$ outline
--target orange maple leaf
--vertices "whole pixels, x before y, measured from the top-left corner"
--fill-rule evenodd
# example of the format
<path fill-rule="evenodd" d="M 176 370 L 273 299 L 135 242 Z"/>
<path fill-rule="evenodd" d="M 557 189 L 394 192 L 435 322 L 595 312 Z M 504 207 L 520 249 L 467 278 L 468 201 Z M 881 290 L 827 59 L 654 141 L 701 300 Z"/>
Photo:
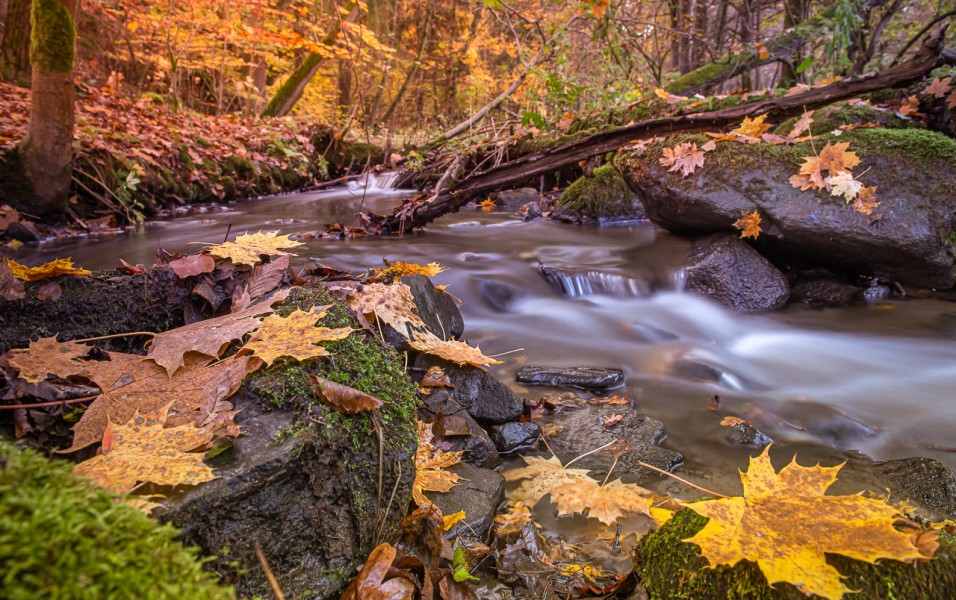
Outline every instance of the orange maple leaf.
<path fill-rule="evenodd" d="M 742 217 L 734 222 L 734 227 L 741 231 L 740 237 L 743 238 L 751 237 L 756 239 L 761 232 L 760 224 L 762 220 L 760 215 L 756 210 L 749 212 L 741 210 Z"/>
<path fill-rule="evenodd" d="M 681 177 L 685 177 L 693 173 L 697 167 L 703 166 L 704 162 L 704 151 L 699 150 L 696 143 L 678 143 L 675 147 L 671 148 L 664 147 L 663 152 L 664 156 L 659 161 L 662 166 L 668 167 L 669 172 L 681 172 Z"/>
<path fill-rule="evenodd" d="M 952 88 L 951 84 L 952 80 L 952 76 L 944 78 L 934 78 L 931 84 L 928 85 L 923 91 L 924 94 L 933 96 L 934 98 L 939 99 L 944 97 L 949 93 Z"/>
<path fill-rule="evenodd" d="M 864 186 L 859 191 L 852 205 L 853 209 L 865 215 L 871 215 L 873 210 L 881 204 L 877 201 L 876 194 L 877 186 Z"/>
<path fill-rule="evenodd" d="M 907 118 L 911 118 L 917 115 L 919 111 L 919 100 L 915 95 L 909 97 L 902 101 L 900 108 L 897 112 L 900 115 Z"/>

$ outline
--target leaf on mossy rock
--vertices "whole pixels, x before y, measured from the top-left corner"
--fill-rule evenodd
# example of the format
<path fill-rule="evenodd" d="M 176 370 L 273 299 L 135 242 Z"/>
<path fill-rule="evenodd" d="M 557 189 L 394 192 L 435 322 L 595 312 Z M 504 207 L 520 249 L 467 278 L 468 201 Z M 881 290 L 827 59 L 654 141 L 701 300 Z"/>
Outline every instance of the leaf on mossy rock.
<path fill-rule="evenodd" d="M 372 332 L 379 331 L 372 325 L 375 318 L 388 325 L 407 338 L 410 330 L 419 331 L 426 329 L 426 323 L 414 312 L 415 306 L 414 298 L 410 288 L 405 283 L 397 282 L 391 285 L 377 284 L 364 285 L 361 290 L 352 292 L 347 299 L 348 305 L 355 313 L 362 326 Z"/>
<path fill-rule="evenodd" d="M 430 333 L 417 333 L 415 339 L 409 340 L 409 345 L 416 350 L 437 356 L 460 365 L 466 364 L 478 367 L 482 367 L 493 364 L 501 364 L 501 362 L 493 358 L 483 355 L 478 347 L 472 347 L 463 342 L 452 340 L 445 341 Z"/>
<path fill-rule="evenodd" d="M 39 383 L 45 380 L 48 375 L 64 378 L 73 375 L 79 375 L 85 372 L 90 362 L 76 360 L 87 355 L 91 348 L 86 345 L 74 342 L 58 342 L 55 335 L 50 337 L 32 341 L 27 349 L 15 349 L 11 351 L 10 365 L 18 370 L 20 378 L 30 383 Z"/>
<path fill-rule="evenodd" d="M 167 405 L 171 407 L 167 422 L 173 426 L 187 424 L 197 425 L 208 421 L 211 413 L 222 412 L 229 408 L 220 404 L 237 391 L 246 375 L 260 367 L 262 363 L 254 357 L 248 356 L 227 359 L 207 367 L 208 357 L 196 354 L 186 354 L 185 365 L 170 377 L 164 369 L 142 356 L 120 353 L 109 353 L 110 361 L 90 361 L 86 363 L 88 376 L 104 392 L 94 400 L 73 428 L 74 436 L 73 445 L 62 452 L 70 453 L 100 441 L 110 422 L 125 423 L 137 412 L 143 413 L 156 411 Z M 217 425 L 231 426 L 228 413 L 220 415 Z"/>
<path fill-rule="evenodd" d="M 320 307 L 314 307 L 309 311 L 296 310 L 285 318 L 275 315 L 270 315 L 263 320 L 260 328 L 244 346 L 242 350 L 252 352 L 269 366 L 279 357 L 289 357 L 299 361 L 329 355 L 328 351 L 318 343 L 343 339 L 356 330 L 348 327 L 335 329 L 314 326 L 316 322 L 325 315 L 330 305 Z"/>
<path fill-rule="evenodd" d="M 49 279 L 63 275 L 86 276 L 92 275 L 90 271 L 83 269 L 74 267 L 71 259 L 58 259 L 39 266 L 30 268 L 19 264 L 12 260 L 7 260 L 7 264 L 11 271 L 14 277 L 26 282 L 34 282 Z"/>
<path fill-rule="evenodd" d="M 205 251 L 212 256 L 223 259 L 229 259 L 236 265 L 243 264 L 253 266 L 260 262 L 260 255 L 275 256 L 291 254 L 281 249 L 288 248 L 294 248 L 305 244 L 291 240 L 289 235 L 280 236 L 272 232 L 265 233 L 259 232 L 255 234 L 246 234 L 238 236 L 235 241 L 207 247 Z"/>
<path fill-rule="evenodd" d="M 263 301 L 238 312 L 200 321 L 158 334 L 152 341 L 147 356 L 161 366 L 171 375 L 184 365 L 184 357 L 189 351 L 207 356 L 213 359 L 219 356 L 230 342 L 241 338 L 248 333 L 260 327 L 262 323 L 256 316 L 274 312 L 271 305 L 284 300 L 290 291 L 284 290 Z"/>
<path fill-rule="evenodd" d="M 382 400 L 352 387 L 316 376 L 309 375 L 308 377 L 313 391 L 321 400 L 339 412 L 347 413 L 366 412 L 377 408 L 384 404 Z"/>
<path fill-rule="evenodd" d="M 841 581 L 841 574 L 826 562 L 825 553 L 832 553 L 872 563 L 880 559 L 909 560 L 930 558 L 917 548 L 913 534 L 897 530 L 893 523 L 903 510 L 881 500 L 858 495 L 826 497 L 825 492 L 836 480 L 842 465 L 834 467 L 802 467 L 794 461 L 776 473 L 769 459 L 769 445 L 760 456 L 751 458 L 748 471 L 740 473 L 744 488 L 743 496 L 691 503 L 685 505 L 710 520 L 703 529 L 685 541 L 698 545 L 711 566 L 734 565 L 741 560 L 756 562 L 770 585 L 780 582 L 791 583 L 806 594 L 814 594 L 830 599 L 838 599 L 850 591 Z"/>
<path fill-rule="evenodd" d="M 461 462 L 462 451 L 446 452 L 435 448 L 431 441 L 433 437 L 431 429 L 426 423 L 419 421 L 418 428 L 419 446 L 415 454 L 416 476 L 412 489 L 413 498 L 418 505 L 424 505 L 430 502 L 424 494 L 425 490 L 444 493 L 450 491 L 460 478 L 457 474 L 443 470 Z"/>
<path fill-rule="evenodd" d="M 92 479 L 97 485 L 117 493 L 130 492 L 139 482 L 149 482 L 161 485 L 195 485 L 215 478 L 211 468 L 203 462 L 203 454 L 188 452 L 207 444 L 212 434 L 205 428 L 198 428 L 192 425 L 164 428 L 170 404 L 156 412 L 141 414 L 137 412 L 123 425 L 109 424 L 104 434 L 104 449 L 102 453 L 78 464 L 73 471 L 75 475 Z"/>
<path fill-rule="evenodd" d="M 6 260 L 0 260 L 0 298 L 11 301 L 23 300 L 26 297 L 25 288 L 22 281 L 15 277 Z"/>

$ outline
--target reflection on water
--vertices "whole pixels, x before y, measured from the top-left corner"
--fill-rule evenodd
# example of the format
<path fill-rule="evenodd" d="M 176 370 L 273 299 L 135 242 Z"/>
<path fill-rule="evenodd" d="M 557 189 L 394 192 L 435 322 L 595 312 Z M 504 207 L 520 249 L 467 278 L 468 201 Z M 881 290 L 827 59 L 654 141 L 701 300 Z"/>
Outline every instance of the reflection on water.
<path fill-rule="evenodd" d="M 490 355 L 520 348 L 492 371 L 526 398 L 542 393 L 513 383 L 514 372 L 523 364 L 608 366 L 625 369 L 628 384 L 623 392 L 634 397 L 642 410 L 666 424 L 670 444 L 688 459 L 684 469 L 695 474 L 718 469 L 734 474 L 748 452 L 724 445 L 719 416 L 730 413 L 752 421 L 782 445 L 800 446 L 804 460 L 839 458 L 844 451 L 858 451 L 877 459 L 923 455 L 956 467 L 952 436 L 956 420 L 956 304 L 925 300 L 827 310 L 794 310 L 763 316 L 735 314 L 706 300 L 675 292 L 675 280 L 690 244 L 647 227 L 601 229 L 514 220 L 509 214 L 466 211 L 440 219 L 424 231 L 400 239 L 310 240 L 299 255 L 356 272 L 381 264 L 383 257 L 423 263 L 438 261 L 448 270 L 434 278 L 462 301 L 467 340 Z M 364 195 L 361 188 L 280 197 L 230 206 L 227 211 L 151 224 L 144 231 L 96 243 L 86 242 L 17 251 L 13 258 L 30 265 L 68 255 L 85 268 L 114 267 L 119 256 L 131 263 L 151 263 L 158 245 L 172 251 L 191 251 L 190 242 L 221 242 L 225 233 L 277 229 L 284 233 L 316 232 L 327 222 L 353 223 L 353 214 L 361 208 L 384 213 L 402 197 L 397 192 Z M 542 265 L 566 273 L 575 297 L 562 296 L 539 272 Z M 720 397 L 719 414 L 709 411 L 715 394 Z"/>

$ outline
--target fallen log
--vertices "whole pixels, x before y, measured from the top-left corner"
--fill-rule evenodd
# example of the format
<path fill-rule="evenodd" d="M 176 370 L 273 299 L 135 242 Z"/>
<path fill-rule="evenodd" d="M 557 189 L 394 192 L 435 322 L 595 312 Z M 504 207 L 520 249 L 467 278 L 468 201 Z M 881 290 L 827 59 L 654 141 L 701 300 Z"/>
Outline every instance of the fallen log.
<path fill-rule="evenodd" d="M 946 26 L 931 32 L 924 42 L 919 52 L 907 61 L 878 73 L 868 73 L 794 95 L 768 99 L 719 110 L 646 120 L 632 125 L 610 129 L 560 145 L 529 154 L 467 177 L 458 183 L 429 197 L 418 197 L 407 201 L 385 216 L 364 213 L 360 218 L 370 234 L 401 233 L 422 226 L 445 214 L 455 211 L 476 197 L 504 188 L 514 187 L 534 178 L 578 163 L 591 157 L 616 150 L 634 141 L 678 133 L 711 130 L 737 124 L 745 117 L 753 117 L 765 114 L 772 118 L 786 118 L 856 96 L 887 88 L 906 86 L 922 78 L 936 65 L 942 51 Z"/>

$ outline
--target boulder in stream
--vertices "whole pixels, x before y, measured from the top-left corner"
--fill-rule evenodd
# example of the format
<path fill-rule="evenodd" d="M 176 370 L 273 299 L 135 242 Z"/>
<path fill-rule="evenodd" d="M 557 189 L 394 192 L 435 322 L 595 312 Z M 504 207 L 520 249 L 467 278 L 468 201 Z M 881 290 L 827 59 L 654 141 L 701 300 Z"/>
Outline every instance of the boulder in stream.
<path fill-rule="evenodd" d="M 499 425 L 495 425 L 490 428 L 490 435 L 498 450 L 503 453 L 510 453 L 520 449 L 529 448 L 538 442 L 541 436 L 541 429 L 538 424 L 530 422 L 513 422 Z"/>
<path fill-rule="evenodd" d="M 685 270 L 685 290 L 709 297 L 732 309 L 742 312 L 755 312 L 776 310 L 786 304 L 790 290 L 786 277 L 765 258 L 744 242 L 732 235 L 716 235 L 695 240 L 691 259 Z"/>
<path fill-rule="evenodd" d="M 497 510 L 504 499 L 505 484 L 503 476 L 492 470 L 479 468 L 467 463 L 462 463 L 448 468 L 447 470 L 460 476 L 459 482 L 447 493 L 433 493 L 428 498 L 441 510 L 443 515 L 450 515 L 460 511 L 465 511 L 466 516 L 446 532 L 445 536 L 449 539 L 459 537 L 485 543 Z"/>
<path fill-rule="evenodd" d="M 464 321 L 453 298 L 448 294 L 434 286 L 430 279 L 423 275 L 410 275 L 401 278 L 401 282 L 410 288 L 416 309 L 416 313 L 426 325 L 428 331 L 443 340 L 460 339 L 464 331 Z M 398 349 L 408 351 L 413 349 L 408 345 L 408 339 L 387 324 L 382 327 L 383 337 L 388 344 Z"/>
<path fill-rule="evenodd" d="M 516 382 L 531 385 L 546 385 L 558 387 L 573 387 L 596 391 L 616 388 L 624 385 L 624 375 L 621 369 L 580 366 L 582 367 L 554 367 L 529 365 L 520 368 L 515 375 Z"/>
<path fill-rule="evenodd" d="M 590 176 L 584 176 L 578 179 L 567 188 L 556 203 L 552 218 L 568 222 L 584 222 L 596 220 L 615 220 L 620 219 L 637 220 L 646 218 L 642 206 L 617 169 L 613 164 L 605 164 L 594 169 Z"/>
<path fill-rule="evenodd" d="M 438 366 L 442 368 L 451 381 L 450 395 L 477 421 L 485 426 L 516 421 L 522 412 L 522 404 L 513 391 L 485 370 L 468 365 L 458 365 L 434 356 L 422 354 L 417 358 L 414 367 L 424 372 L 431 366 Z"/>
<path fill-rule="evenodd" d="M 853 274 L 860 273 L 915 286 L 949 288 L 956 284 L 956 261 L 954 257 L 956 221 L 956 141 L 936 132 L 914 129 L 859 128 L 835 137 L 828 133 L 813 140 L 817 149 L 828 143 L 845 142 L 863 161 L 854 171 L 865 185 L 876 186 L 880 205 L 869 215 L 862 214 L 824 190 L 799 190 L 790 184 L 789 178 L 798 172 L 804 158 L 815 154 L 809 142 L 788 145 L 721 143 L 706 155 L 705 165 L 685 179 L 659 165 L 662 147 L 680 141 L 701 141 L 691 136 L 651 145 L 642 153 L 619 154 L 616 164 L 631 187 L 637 192 L 652 222 L 670 231 L 683 234 L 736 233 L 733 225 L 743 212 L 757 211 L 762 217 L 762 231 L 755 243 L 763 254 L 805 264 L 826 266 Z"/>

